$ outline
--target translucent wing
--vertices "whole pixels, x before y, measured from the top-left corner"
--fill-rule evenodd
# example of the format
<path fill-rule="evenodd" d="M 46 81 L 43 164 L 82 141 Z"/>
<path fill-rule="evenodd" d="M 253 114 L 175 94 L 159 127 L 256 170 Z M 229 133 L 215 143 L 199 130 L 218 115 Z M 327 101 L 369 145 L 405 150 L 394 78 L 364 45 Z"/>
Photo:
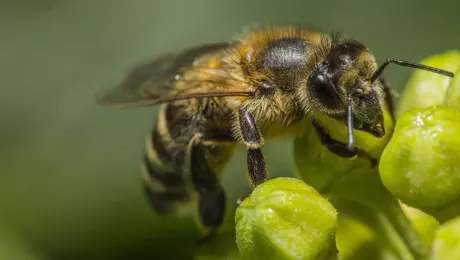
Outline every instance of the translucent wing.
<path fill-rule="evenodd" d="M 228 84 L 228 78 L 219 78 L 215 68 L 196 68 L 201 71 L 202 75 L 210 74 L 212 77 L 205 76 L 201 78 L 193 77 L 189 79 L 180 79 L 184 70 L 189 69 L 198 58 L 205 54 L 210 54 L 228 47 L 228 43 L 220 43 L 218 44 L 206 45 L 186 50 L 182 52 L 168 54 L 133 69 L 122 82 L 114 87 L 99 92 L 96 97 L 99 104 L 111 107 L 136 107 L 147 106 L 176 100 L 196 97 L 217 96 L 225 96 L 226 94 L 216 89 L 215 93 L 208 88 L 206 92 L 196 90 L 205 83 L 213 83 L 216 85 Z M 175 91 L 180 80 L 182 86 L 195 91 L 186 91 L 182 94 Z M 233 95 L 239 95 L 239 92 L 232 91 Z M 243 93 L 240 95 L 248 95 Z"/>

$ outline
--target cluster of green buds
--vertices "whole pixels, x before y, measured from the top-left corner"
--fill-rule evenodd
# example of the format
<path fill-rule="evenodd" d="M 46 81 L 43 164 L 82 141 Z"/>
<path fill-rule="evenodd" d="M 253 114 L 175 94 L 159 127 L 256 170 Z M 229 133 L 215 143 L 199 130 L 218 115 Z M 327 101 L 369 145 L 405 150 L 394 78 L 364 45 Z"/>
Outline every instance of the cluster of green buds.
<path fill-rule="evenodd" d="M 370 143 L 358 135 L 370 148 L 377 147 L 373 152 L 381 154 L 379 167 L 371 168 L 365 160 L 352 160 L 339 157 L 322 149 L 316 136 L 307 134 L 295 140 L 295 156 L 297 168 L 297 178 L 274 178 L 256 187 L 250 196 L 243 201 L 236 211 L 234 232 L 225 240 L 227 247 L 199 259 L 354 259 L 400 259 L 405 260 L 428 259 L 432 260 L 460 259 L 460 77 L 450 78 L 424 71 L 414 71 L 401 97 L 396 114 L 396 123 L 385 143 Z M 450 51 L 424 59 L 421 63 L 450 71 L 460 76 L 460 51 Z M 214 249 L 223 247 L 213 245 Z"/>
<path fill-rule="evenodd" d="M 460 52 L 453 51 L 427 58 L 424 63 L 428 65 L 439 66 L 447 70 L 455 71 L 457 76 L 452 79 L 423 71 L 414 72 L 403 94 L 399 108 L 397 112 L 399 116 L 393 136 L 381 157 L 380 170 L 382 181 L 386 188 L 403 202 L 409 205 L 423 210 L 433 215 L 441 222 L 460 214 L 460 79 Z"/>

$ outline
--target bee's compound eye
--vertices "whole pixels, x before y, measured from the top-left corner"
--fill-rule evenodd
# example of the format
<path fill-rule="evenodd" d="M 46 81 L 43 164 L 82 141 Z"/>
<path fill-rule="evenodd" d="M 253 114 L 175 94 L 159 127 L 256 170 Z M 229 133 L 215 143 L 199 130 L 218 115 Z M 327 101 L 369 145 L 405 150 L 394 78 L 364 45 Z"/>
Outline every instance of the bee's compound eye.
<path fill-rule="evenodd" d="M 332 83 L 326 75 L 320 73 L 313 75 L 309 78 L 308 83 L 307 89 L 310 93 L 310 96 L 320 102 L 324 106 L 330 109 L 336 109 L 342 107 L 342 104 L 336 92 Z"/>

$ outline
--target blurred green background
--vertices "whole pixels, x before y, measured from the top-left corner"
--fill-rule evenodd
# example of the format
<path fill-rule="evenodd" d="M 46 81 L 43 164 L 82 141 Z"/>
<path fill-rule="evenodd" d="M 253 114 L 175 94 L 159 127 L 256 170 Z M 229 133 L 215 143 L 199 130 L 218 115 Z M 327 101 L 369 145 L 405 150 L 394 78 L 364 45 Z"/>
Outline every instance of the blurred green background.
<path fill-rule="evenodd" d="M 460 1 L 405 0 L 375 1 L 362 0 L 346 1 L 283 1 L 147 0 L 124 1 L 120 0 L 79 1 L 37 0 L 2 0 L 0 4 L 0 115 L 1 122 L 0 149 L 0 259 L 178 259 L 190 253 L 197 235 L 192 219 L 180 218 L 158 218 L 148 206 L 140 190 L 140 165 L 145 135 L 151 130 L 156 108 L 132 110 L 109 110 L 95 105 L 93 96 L 98 89 L 119 81 L 127 69 L 140 62 L 165 52 L 205 43 L 226 41 L 241 32 L 242 28 L 249 25 L 289 24 L 311 26 L 326 32 L 341 31 L 367 44 L 380 62 L 389 57 L 417 61 L 426 56 L 460 46 L 459 15 Z M 291 145 L 290 141 L 278 141 L 264 146 L 271 175 L 291 175 L 293 167 Z M 223 179 L 231 201 L 249 192 L 244 171 L 244 151 L 239 151 L 226 171 Z M 411 73 L 410 69 L 391 67 L 384 73 L 395 89 L 400 90 Z"/>

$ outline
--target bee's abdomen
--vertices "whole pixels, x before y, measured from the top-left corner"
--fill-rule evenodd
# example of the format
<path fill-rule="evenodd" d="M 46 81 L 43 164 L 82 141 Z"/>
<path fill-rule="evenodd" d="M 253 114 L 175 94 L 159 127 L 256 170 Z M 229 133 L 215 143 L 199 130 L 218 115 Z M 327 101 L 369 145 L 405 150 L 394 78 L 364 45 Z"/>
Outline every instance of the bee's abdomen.
<path fill-rule="evenodd" d="M 208 194 L 203 195 L 203 189 L 220 189 L 218 176 L 233 152 L 234 140 L 230 133 L 230 114 L 221 107 L 215 106 L 211 109 L 210 102 L 184 101 L 165 105 L 159 112 L 154 129 L 147 139 L 146 143 L 143 166 L 143 176 L 146 195 L 154 209 L 160 214 L 187 214 L 199 211 L 198 204 L 203 207 L 207 199 L 215 199 Z M 225 139 L 220 134 L 224 132 Z"/>
<path fill-rule="evenodd" d="M 183 158 L 186 152 L 187 146 L 182 144 L 177 143 L 171 137 L 164 126 L 162 111 L 161 111 L 156 125 L 151 134 L 147 137 L 143 161 L 143 183 L 146 196 L 151 205 L 158 214 L 168 214 L 176 212 L 180 205 L 185 204 L 191 200 L 191 195 L 187 188 L 187 184 Z"/>
<path fill-rule="evenodd" d="M 165 170 L 160 167 L 154 165 L 146 155 L 144 157 L 144 190 L 149 202 L 156 212 L 162 214 L 173 213 L 176 204 L 188 201 L 189 197 L 184 185 L 181 177 L 178 173 Z"/>

